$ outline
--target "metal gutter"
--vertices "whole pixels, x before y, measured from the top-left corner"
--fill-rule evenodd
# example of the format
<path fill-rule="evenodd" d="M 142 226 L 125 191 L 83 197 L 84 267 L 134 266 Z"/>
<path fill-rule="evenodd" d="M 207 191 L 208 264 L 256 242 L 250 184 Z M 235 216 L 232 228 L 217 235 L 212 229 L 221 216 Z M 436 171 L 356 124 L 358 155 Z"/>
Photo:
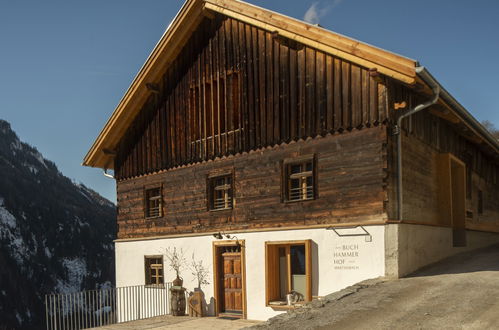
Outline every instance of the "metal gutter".
<path fill-rule="evenodd" d="M 403 200 L 402 160 L 401 125 L 402 120 L 420 111 L 425 109 L 434 104 L 440 99 L 449 105 L 458 117 L 474 131 L 478 135 L 484 138 L 489 145 L 499 154 L 499 140 L 496 138 L 479 122 L 438 82 L 424 66 L 418 66 L 416 69 L 416 76 L 432 89 L 434 97 L 430 100 L 404 112 L 398 118 L 392 134 L 396 136 L 397 170 L 397 219 L 402 222 Z"/>
<path fill-rule="evenodd" d="M 416 74 L 421 77 L 423 75 L 428 79 L 424 81 L 433 89 L 433 98 L 426 102 L 418 105 L 416 107 L 407 110 L 398 116 L 396 125 L 395 125 L 393 133 L 396 137 L 397 159 L 397 220 L 402 221 L 403 196 L 402 167 L 402 152 L 401 129 L 401 124 L 403 119 L 423 110 L 434 104 L 438 101 L 441 92 L 440 86 L 431 75 L 427 75 L 427 71 L 424 67 L 420 66 L 416 68 Z"/>

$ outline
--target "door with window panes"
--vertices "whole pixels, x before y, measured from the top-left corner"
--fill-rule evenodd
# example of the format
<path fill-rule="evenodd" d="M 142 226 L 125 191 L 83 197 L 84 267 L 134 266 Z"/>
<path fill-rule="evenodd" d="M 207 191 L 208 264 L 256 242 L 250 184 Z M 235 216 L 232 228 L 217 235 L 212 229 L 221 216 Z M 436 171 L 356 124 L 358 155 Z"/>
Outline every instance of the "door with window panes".
<path fill-rule="evenodd" d="M 266 262 L 267 272 L 266 283 L 267 305 L 281 305 L 286 303 L 286 296 L 292 292 L 298 301 L 307 301 L 311 300 L 311 240 L 304 241 L 293 241 L 288 243 L 278 242 L 266 242 Z"/>

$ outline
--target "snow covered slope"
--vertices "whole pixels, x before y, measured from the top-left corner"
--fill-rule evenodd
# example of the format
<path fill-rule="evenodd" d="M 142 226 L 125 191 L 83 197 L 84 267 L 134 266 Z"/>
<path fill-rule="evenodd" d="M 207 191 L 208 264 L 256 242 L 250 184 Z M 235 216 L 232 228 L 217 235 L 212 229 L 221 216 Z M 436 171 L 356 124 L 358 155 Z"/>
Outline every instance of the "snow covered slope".
<path fill-rule="evenodd" d="M 85 289 L 93 289 L 109 281 L 114 281 L 114 254 L 112 241 L 115 236 L 115 205 L 82 184 L 75 183 L 60 173 L 54 163 L 46 159 L 33 147 L 20 141 L 7 122 L 0 120 L 0 328 L 44 328 L 44 308 L 43 301 L 45 293 L 60 292 L 73 292 Z"/>

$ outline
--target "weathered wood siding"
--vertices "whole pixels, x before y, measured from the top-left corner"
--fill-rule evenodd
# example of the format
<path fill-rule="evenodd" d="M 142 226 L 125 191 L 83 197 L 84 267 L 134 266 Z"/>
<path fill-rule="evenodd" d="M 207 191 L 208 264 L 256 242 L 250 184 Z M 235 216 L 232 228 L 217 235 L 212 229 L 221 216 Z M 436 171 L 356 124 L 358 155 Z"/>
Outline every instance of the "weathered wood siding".
<path fill-rule="evenodd" d="M 317 224 L 382 223 L 386 218 L 384 203 L 387 199 L 384 182 L 386 178 L 386 128 L 382 126 L 294 142 L 193 165 L 167 170 L 160 173 L 118 181 L 118 238 L 129 238 L 197 232 L 236 230 L 250 230 L 265 228 L 308 226 Z M 316 153 L 317 161 L 318 195 L 315 200 L 296 202 L 282 202 L 281 187 L 281 164 L 284 159 Z M 208 211 L 206 182 L 210 174 L 234 172 L 235 196 L 234 210 Z M 163 214 L 162 218 L 144 219 L 144 188 L 163 186 Z"/>
<path fill-rule="evenodd" d="M 164 77 L 158 94 L 152 94 L 119 145 L 115 162 L 115 175 L 118 180 L 183 165 L 274 145 L 299 139 L 357 128 L 376 126 L 387 119 L 387 99 L 384 84 L 377 83 L 366 69 L 233 19 L 217 15 L 212 19 L 205 19 L 191 37 Z"/>
<path fill-rule="evenodd" d="M 442 219 L 439 214 L 441 206 L 438 201 L 439 186 L 437 164 L 437 155 L 441 153 L 450 153 L 465 163 L 467 172 L 466 213 L 466 228 L 473 229 L 499 232 L 499 165 L 485 148 L 465 137 L 470 132 L 463 129 L 461 123 L 452 123 L 434 114 L 442 112 L 440 106 L 436 105 L 404 120 L 402 133 L 403 175 L 403 219 L 409 222 L 448 226 L 450 219 Z M 395 137 L 389 137 L 389 186 L 388 193 L 389 197 L 388 214 L 390 219 L 396 219 L 396 178 Z M 423 97 L 402 86 L 387 82 L 389 104 L 406 101 L 410 108 L 422 102 L 429 97 Z M 478 190 L 482 191 L 483 201 L 483 213 L 479 214 L 478 209 Z M 390 111 L 390 122 L 394 122 L 397 114 L 393 107 Z"/>

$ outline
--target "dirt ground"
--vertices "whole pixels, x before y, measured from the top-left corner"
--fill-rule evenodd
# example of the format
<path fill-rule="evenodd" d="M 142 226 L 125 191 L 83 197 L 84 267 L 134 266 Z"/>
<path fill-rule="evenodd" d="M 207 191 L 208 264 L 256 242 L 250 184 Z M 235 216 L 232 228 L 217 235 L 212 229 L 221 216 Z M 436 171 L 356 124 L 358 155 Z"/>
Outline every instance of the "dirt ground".
<path fill-rule="evenodd" d="M 420 271 L 407 278 L 392 280 L 379 279 L 363 282 L 325 297 L 323 301 L 315 301 L 304 308 L 277 316 L 264 323 L 251 327 L 255 329 L 370 329 L 499 329 L 499 245 L 458 255 Z"/>

